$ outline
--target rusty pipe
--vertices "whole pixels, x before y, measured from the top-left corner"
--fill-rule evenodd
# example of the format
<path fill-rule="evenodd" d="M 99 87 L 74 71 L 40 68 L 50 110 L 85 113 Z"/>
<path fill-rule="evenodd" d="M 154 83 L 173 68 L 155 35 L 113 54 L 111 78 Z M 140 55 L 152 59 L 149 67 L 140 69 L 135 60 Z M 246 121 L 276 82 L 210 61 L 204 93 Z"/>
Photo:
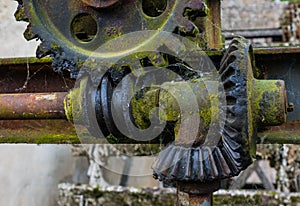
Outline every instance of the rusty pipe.
<path fill-rule="evenodd" d="M 66 92 L 60 92 L 56 93 L 33 93 L 11 94 L 0 94 L 0 120 L 35 119 L 62 119 L 66 118 L 64 110 L 64 99 L 67 94 Z"/>

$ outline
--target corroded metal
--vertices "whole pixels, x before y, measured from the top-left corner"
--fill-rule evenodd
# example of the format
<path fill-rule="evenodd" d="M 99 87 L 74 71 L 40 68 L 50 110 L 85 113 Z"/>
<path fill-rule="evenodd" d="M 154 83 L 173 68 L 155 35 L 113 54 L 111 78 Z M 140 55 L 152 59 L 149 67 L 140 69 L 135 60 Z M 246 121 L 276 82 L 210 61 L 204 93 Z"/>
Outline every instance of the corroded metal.
<path fill-rule="evenodd" d="M 219 49 L 224 48 L 223 39 L 222 41 L 221 24 L 221 1 L 219 0 L 206 0 L 207 7 L 209 8 L 208 16 L 207 17 L 204 21 L 205 21 L 204 26 L 205 24 L 204 29 L 207 35 L 206 34 L 207 43 L 207 47 L 211 49 Z"/>
<path fill-rule="evenodd" d="M 252 69 L 251 48 L 249 43 L 243 39 L 234 39 L 224 56 L 221 63 L 220 74 L 220 80 L 224 87 L 226 93 L 227 105 L 221 109 L 227 114 L 224 127 L 220 132 L 222 137 L 216 146 L 212 147 L 204 145 L 186 148 L 181 145 L 171 144 L 166 147 L 159 155 L 153 167 L 155 176 L 159 179 L 165 181 L 199 181 L 203 182 L 220 179 L 237 175 L 248 166 L 252 162 L 251 157 L 255 157 L 256 133 L 256 128 L 261 126 L 262 122 L 273 125 L 285 123 L 286 104 L 284 84 L 280 81 L 256 80 L 253 76 Z M 266 116 L 268 120 L 264 119 Z"/>
<path fill-rule="evenodd" d="M 45 93 L 62 92 L 66 92 L 74 86 L 74 80 L 69 78 L 69 72 L 65 71 L 61 73 L 54 72 L 51 66 L 52 60 L 49 58 L 40 59 L 34 58 L 5 58 L 0 60 L 0 93 Z"/>
<path fill-rule="evenodd" d="M 258 143 L 263 144 L 300 144 L 300 122 L 298 121 L 291 121 L 282 125 L 273 127 L 269 127 L 265 128 L 265 130 L 259 132 L 258 134 L 259 140 L 258 138 Z"/>
<path fill-rule="evenodd" d="M 83 2 L 90 6 L 97 8 L 106 8 L 111 6 L 117 3 L 118 2 L 120 1 L 118 0 L 82 0 L 82 2 Z"/>
<path fill-rule="evenodd" d="M 61 119 L 65 118 L 65 114 L 63 104 L 64 99 L 68 93 L 60 92 L 62 93 L 42 93 L 4 94 L 0 94 L 0 120 L 26 119 Z"/>
<path fill-rule="evenodd" d="M 177 205 L 180 206 L 211 206 L 212 204 L 212 193 L 217 190 L 219 189 L 219 182 L 209 182 L 205 183 L 197 182 L 178 182 L 177 185 Z"/>
<path fill-rule="evenodd" d="M 100 46 L 110 40 L 131 32 L 147 30 L 158 30 L 162 31 L 175 32 L 194 39 L 198 42 L 200 31 L 193 22 L 197 17 L 202 16 L 206 8 L 202 0 L 183 0 L 145 1 L 136 0 L 122 1 L 107 10 L 95 9 L 89 5 L 98 6 L 106 2 L 110 5 L 116 1 L 111 0 L 103 1 L 76 0 L 66 1 L 55 0 L 43 2 L 36 0 L 29 0 L 25 1 L 19 0 L 19 6 L 15 15 L 17 20 L 29 21 L 30 23 L 24 34 L 27 39 L 38 38 L 42 40 L 42 44 L 38 47 L 37 54 L 39 58 L 49 55 L 53 58 L 53 67 L 58 71 L 66 69 L 71 70 L 71 77 L 76 77 L 79 69 L 87 58 L 115 57 L 122 54 L 122 45 L 119 45 L 119 49 L 114 53 L 109 56 L 104 55 L 105 51 L 96 51 Z M 131 45 L 134 47 L 140 46 L 138 45 Z"/>
<path fill-rule="evenodd" d="M 225 88 L 226 99 L 226 105 L 213 107 L 211 102 L 218 102 L 218 92 L 209 95 L 205 83 L 205 79 L 198 78 L 190 81 L 190 87 L 194 89 L 193 94 L 200 98 L 198 102 L 200 125 L 194 125 L 199 128 L 200 134 L 197 139 L 190 139 L 188 133 L 191 131 L 185 131 L 186 135 L 179 136 L 174 132 L 175 141 L 162 150 L 153 166 L 156 178 L 166 182 L 183 181 L 191 182 L 196 181 L 204 182 L 226 178 L 237 175 L 251 163 L 251 158 L 255 155 L 256 133 L 256 127 L 279 125 L 285 123 L 286 101 L 284 82 L 277 80 L 258 80 L 254 78 L 252 70 L 251 47 L 248 41 L 240 38 L 234 40 L 228 49 L 221 63 L 219 82 L 210 82 L 218 87 L 220 83 Z M 113 90 L 112 83 L 105 74 L 99 86 L 101 93 L 98 99 L 92 93 L 88 96 L 84 95 L 89 80 L 81 81 L 81 86 L 68 93 L 66 112 L 71 121 L 74 116 L 80 120 L 88 113 L 81 109 L 87 106 L 77 106 L 79 110 L 71 111 L 78 105 L 88 105 L 88 102 L 95 101 L 97 105 L 101 107 L 98 111 L 102 111 L 100 117 L 105 116 L 98 121 L 100 129 L 106 124 L 107 133 L 103 136 L 112 134 L 118 139 L 118 143 L 132 143 L 136 141 L 129 137 L 125 139 L 123 134 L 117 131 L 112 116 L 109 112 L 109 107 L 122 107 L 123 101 L 112 102 L 110 96 Z M 157 105 L 164 111 L 159 114 L 159 120 L 173 122 L 182 121 L 181 112 L 173 96 L 154 85 L 131 101 L 131 107 L 132 119 L 139 128 L 147 128 L 149 113 Z M 181 97 L 186 92 L 181 82 L 170 82 L 165 85 L 164 89 Z M 219 131 L 215 131 L 216 140 L 205 138 L 210 125 L 221 121 L 225 121 L 225 126 Z M 226 119 L 224 120 L 218 116 L 222 113 L 226 113 Z M 186 102 L 192 102 L 187 95 Z"/>

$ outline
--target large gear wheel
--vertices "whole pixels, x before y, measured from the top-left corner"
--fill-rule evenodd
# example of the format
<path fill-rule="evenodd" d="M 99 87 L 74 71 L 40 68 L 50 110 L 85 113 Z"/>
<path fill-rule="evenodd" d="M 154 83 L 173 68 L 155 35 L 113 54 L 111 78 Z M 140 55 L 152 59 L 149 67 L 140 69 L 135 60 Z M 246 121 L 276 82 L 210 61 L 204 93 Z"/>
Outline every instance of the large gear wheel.
<path fill-rule="evenodd" d="M 28 27 L 24 34 L 25 38 L 29 40 L 37 38 L 43 41 L 37 50 L 37 57 L 40 58 L 49 55 L 53 58 L 53 67 L 58 71 L 66 69 L 70 70 L 72 77 L 76 78 L 80 67 L 86 59 L 92 56 L 101 57 L 101 53 L 95 53 L 94 51 L 106 42 L 121 35 L 136 31 L 149 30 L 156 30 L 172 32 L 177 32 L 184 36 L 189 36 L 193 38 L 197 38 L 199 31 L 192 21 L 199 16 L 205 16 L 206 7 L 202 0 L 132 0 L 128 1 L 116 0 L 97 1 L 81 0 L 70 0 L 66 1 L 56 0 L 47 1 L 35 0 L 17 0 L 19 4 L 17 11 L 15 15 L 17 20 L 29 21 Z M 122 49 L 120 46 L 120 53 Z"/>

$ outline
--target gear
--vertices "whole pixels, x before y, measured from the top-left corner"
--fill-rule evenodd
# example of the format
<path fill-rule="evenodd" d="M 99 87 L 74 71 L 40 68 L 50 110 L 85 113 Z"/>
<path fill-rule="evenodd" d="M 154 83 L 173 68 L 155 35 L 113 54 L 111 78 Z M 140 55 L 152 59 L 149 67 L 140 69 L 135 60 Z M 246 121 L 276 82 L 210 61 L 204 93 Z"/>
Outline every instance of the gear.
<path fill-rule="evenodd" d="M 252 136 L 251 131 L 248 126 L 252 124 L 248 113 L 251 109 L 250 103 L 247 98 L 249 87 L 253 78 L 252 73 L 249 67 L 252 62 L 251 55 L 252 49 L 248 41 L 243 38 L 237 38 L 232 41 L 223 58 L 219 69 L 220 77 L 219 81 L 221 82 L 226 94 L 226 100 L 227 104 L 221 108 L 226 114 L 226 118 L 224 127 L 221 132 L 221 138 L 216 146 L 211 146 L 203 145 L 187 148 L 180 145 L 170 144 L 160 153 L 153 167 L 154 173 L 154 177 L 162 181 L 171 183 L 176 181 L 193 182 L 205 182 L 218 180 L 238 175 L 241 171 L 247 168 L 252 162 L 250 155 L 250 141 L 247 139 Z"/>
<path fill-rule="evenodd" d="M 29 25 L 23 36 L 28 40 L 39 38 L 42 42 L 38 48 L 36 54 L 39 59 L 50 54 L 53 60 L 53 66 L 57 72 L 66 69 L 71 71 L 71 77 L 76 78 L 80 68 L 84 61 L 94 55 L 100 57 L 102 53 L 95 53 L 94 51 L 106 42 L 112 39 L 127 33 L 144 30 L 161 30 L 171 32 L 177 32 L 182 35 L 197 39 L 199 34 L 198 28 L 194 25 L 193 21 L 197 16 L 206 16 L 206 7 L 202 0 L 134 0 L 127 1 L 117 0 L 98 1 L 80 0 L 70 0 L 66 1 L 54 0 L 49 1 L 29 0 L 16 0 L 20 3 L 15 14 L 17 20 L 29 21 Z M 120 52 L 123 50 L 120 45 Z"/>

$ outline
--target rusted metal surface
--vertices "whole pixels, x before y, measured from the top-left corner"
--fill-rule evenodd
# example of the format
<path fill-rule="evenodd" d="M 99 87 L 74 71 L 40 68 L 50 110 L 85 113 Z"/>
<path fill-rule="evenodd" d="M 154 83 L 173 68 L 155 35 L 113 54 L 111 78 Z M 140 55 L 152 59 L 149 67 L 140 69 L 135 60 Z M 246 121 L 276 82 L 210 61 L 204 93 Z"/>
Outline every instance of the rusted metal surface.
<path fill-rule="evenodd" d="M 64 108 L 64 104 L 63 102 L 65 97 L 67 93 L 62 92 L 60 93 L 34 93 L 12 94 L 0 94 L 0 120 L 24 119 L 60 119 L 65 118 Z"/>
<path fill-rule="evenodd" d="M 266 55 L 275 55 L 275 56 L 279 55 L 284 56 L 290 54 L 300 54 L 300 47 L 271 47 L 265 48 L 261 47 L 263 48 L 254 48 L 254 54 L 257 55 L 261 56 Z"/>
<path fill-rule="evenodd" d="M 51 66 L 52 60 L 48 58 L 43 59 L 31 58 L 6 58 L 4 59 L 0 59 L 0 93 L 37 93 L 60 92 L 66 92 L 73 87 L 75 81 L 69 78 L 69 72 L 65 71 L 60 73 L 53 72 L 53 67 Z"/>
<path fill-rule="evenodd" d="M 97 8 L 105 8 L 113 5 L 117 3 L 118 2 L 120 1 L 118 0 L 82 0 L 82 2 L 83 2 L 90 6 Z"/>
<path fill-rule="evenodd" d="M 258 49 L 254 50 L 255 54 L 255 59 L 256 63 L 259 67 L 260 78 L 265 79 L 279 79 L 283 80 L 286 84 L 286 88 L 288 103 L 293 103 L 294 107 L 293 112 L 289 112 L 287 115 L 287 121 L 295 121 L 300 120 L 300 80 L 299 82 L 300 76 L 300 48 L 295 47 L 289 48 L 278 48 L 274 48 L 264 49 Z"/>
<path fill-rule="evenodd" d="M 205 32 L 205 35 L 207 43 L 207 47 L 210 49 L 219 49 L 224 48 L 224 45 L 222 40 L 221 23 L 221 1 L 219 0 L 207 0 L 203 2 L 205 2 L 209 10 L 209 12 L 207 12 L 207 16 L 204 21 L 205 21 L 203 28 Z"/>
<path fill-rule="evenodd" d="M 218 190 L 220 186 L 220 182 L 216 181 L 214 182 L 207 182 L 203 183 L 197 182 L 177 182 L 177 206 L 211 206 L 212 204 L 212 193 L 217 190 Z"/>
<path fill-rule="evenodd" d="M 269 127 L 264 131 L 259 132 L 258 134 L 259 140 L 258 138 L 258 143 L 263 144 L 300 144 L 300 121 L 292 121 L 279 126 Z"/>
<path fill-rule="evenodd" d="M 29 0 L 25 1 L 19 1 L 18 9 L 15 15 L 17 20 L 29 21 L 30 23 L 24 34 L 27 39 L 31 39 L 38 38 L 42 40 L 42 44 L 38 47 L 37 56 L 41 57 L 49 55 L 54 59 L 53 66 L 57 71 L 70 70 L 72 77 L 76 77 L 79 71 L 79 67 L 87 58 L 100 58 L 104 56 L 105 51 L 94 52 L 103 44 L 122 35 L 137 31 L 150 30 L 158 30 L 178 33 L 196 39 L 200 32 L 193 23 L 196 18 L 202 14 L 203 5 L 201 0 L 195 0 L 191 1 L 187 0 L 161 0 L 143 1 L 137 0 L 121 1 L 116 5 L 114 0 L 93 1 L 89 0 L 72 0 L 66 1 L 57 0 L 47 1 L 42 3 L 36 0 Z M 128 50 L 122 51 L 122 45 L 118 45 L 119 49 L 113 53 L 114 56 L 122 55 Z M 93 6 L 109 5 L 114 4 L 107 12 L 106 9 L 95 9 Z M 141 45 L 132 45 L 134 47 Z"/>
<path fill-rule="evenodd" d="M 0 96 L 5 95 L 17 95 L 19 98 L 21 93 L 45 93 L 49 94 L 57 92 L 67 92 L 74 84 L 74 80 L 69 79 L 69 73 L 66 71 L 62 73 L 55 73 L 51 65 L 52 61 L 50 58 L 36 59 L 38 58 L 6 58 L 0 60 Z M 46 143 L 50 144 L 63 143 L 79 143 L 75 130 L 72 124 L 64 120 L 50 119 L 52 120 L 0 120 L 0 143 Z M 32 102 L 29 106 L 24 104 L 29 101 L 25 98 L 25 102 L 19 103 L 17 106 L 17 102 L 9 102 L 14 105 L 8 105 L 8 102 L 4 103 L 8 106 L 19 107 L 23 108 L 36 106 L 41 108 L 45 106 L 39 105 L 40 101 Z M 62 95 L 61 97 L 59 106 L 57 105 L 60 110 L 63 109 Z M 9 114 L 8 110 L 1 109 L 0 113 L 5 115 Z M 19 119 L 26 119 L 23 114 L 19 114 Z M 58 114 L 59 118 L 63 118 L 60 112 Z M 49 114 L 54 118 L 55 114 Z M 13 118 L 17 117 L 13 113 Z M 51 108 L 54 105 L 50 105 Z"/>

